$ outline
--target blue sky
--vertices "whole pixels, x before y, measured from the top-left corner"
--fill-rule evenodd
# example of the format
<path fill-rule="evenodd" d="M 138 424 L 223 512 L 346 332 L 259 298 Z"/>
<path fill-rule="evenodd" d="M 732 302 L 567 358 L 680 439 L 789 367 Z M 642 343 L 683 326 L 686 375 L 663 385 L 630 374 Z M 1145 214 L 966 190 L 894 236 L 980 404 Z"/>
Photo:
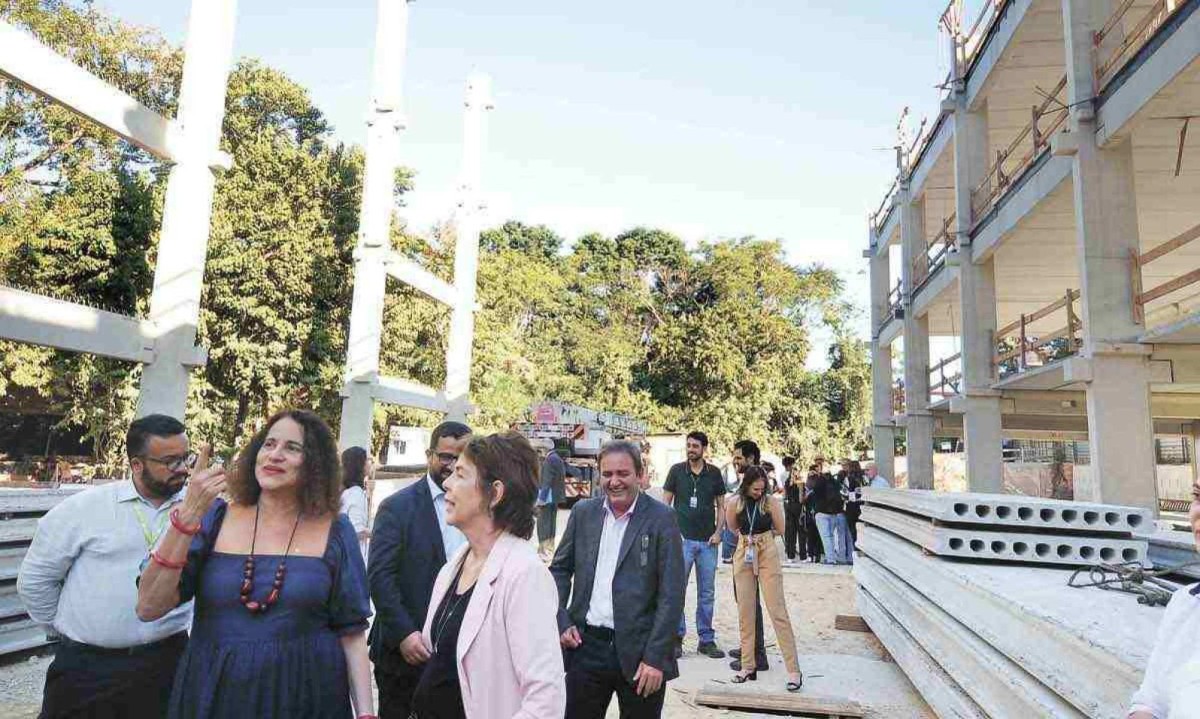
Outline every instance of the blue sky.
<path fill-rule="evenodd" d="M 492 75 L 496 107 L 491 116 L 483 183 L 495 224 L 510 218 L 549 225 L 570 240 L 590 230 L 613 234 L 637 224 L 675 231 L 691 244 L 702 240 L 749 235 L 781 239 L 793 264 L 823 263 L 840 271 L 864 313 L 868 300 L 865 272 L 866 213 L 877 205 L 894 172 L 894 143 L 896 118 L 906 104 L 919 116 L 937 110 L 936 84 L 946 72 L 945 52 L 936 25 L 947 0 L 592 0 L 421 0 L 410 5 L 409 53 L 404 91 L 408 126 L 401 160 L 418 172 L 404 215 L 419 230 L 449 215 L 458 168 L 464 82 L 473 69 Z M 306 86 L 345 142 L 363 141 L 375 1 L 240 0 L 235 53 L 261 58 Z M 157 27 L 172 42 L 182 42 L 189 3 L 182 0 L 98 0 L 96 4 L 129 22 Z"/>

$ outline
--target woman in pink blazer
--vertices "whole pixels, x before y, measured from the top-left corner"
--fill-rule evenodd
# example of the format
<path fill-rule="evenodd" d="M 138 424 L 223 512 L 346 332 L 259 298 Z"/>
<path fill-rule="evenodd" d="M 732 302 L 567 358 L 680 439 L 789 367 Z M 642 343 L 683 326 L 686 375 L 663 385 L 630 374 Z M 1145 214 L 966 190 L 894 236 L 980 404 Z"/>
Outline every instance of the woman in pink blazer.
<path fill-rule="evenodd" d="M 461 530 L 468 541 L 442 569 L 436 581 L 423 634 L 430 656 L 413 697 L 413 712 L 417 719 L 562 719 L 566 709 L 565 675 L 556 622 L 558 599 L 555 583 L 531 543 L 539 464 L 537 455 L 525 438 L 513 432 L 472 439 L 457 462 L 454 475 L 445 481 L 445 521 Z"/>

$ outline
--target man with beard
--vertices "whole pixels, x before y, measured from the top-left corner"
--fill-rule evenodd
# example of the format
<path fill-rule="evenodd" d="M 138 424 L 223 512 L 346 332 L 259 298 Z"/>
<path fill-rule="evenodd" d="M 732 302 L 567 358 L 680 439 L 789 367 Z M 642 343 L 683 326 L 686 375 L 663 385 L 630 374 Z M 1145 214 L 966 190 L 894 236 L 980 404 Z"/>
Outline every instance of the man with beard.
<path fill-rule="evenodd" d="M 760 465 L 761 459 L 761 451 L 757 443 L 752 440 L 745 439 L 735 442 L 732 459 L 733 465 L 739 478 L 743 475 L 747 467 Z M 757 594 L 758 590 L 756 584 L 756 594 L 755 645 L 756 649 L 755 666 L 757 671 L 766 671 L 770 668 L 765 652 L 761 603 Z M 730 650 L 729 655 L 734 658 L 730 663 L 730 667 L 735 671 L 741 671 L 741 655 L 740 648 Z M 729 558 L 733 556 L 734 546 L 730 546 L 728 554 Z M 729 534 L 734 537 L 733 545 L 736 545 L 736 536 L 730 530 Z M 735 602 L 736 604 L 736 582 L 733 586 Z"/>
<path fill-rule="evenodd" d="M 575 505 L 550 568 L 558 588 L 560 607 L 558 621 L 566 670 L 567 704 L 566 719 L 603 719 L 615 691 L 623 719 L 655 719 L 662 714 L 666 682 L 679 675 L 674 652 L 684 601 L 683 552 L 675 513 L 666 505 L 641 496 L 639 484 L 643 470 L 639 448 L 631 442 L 617 441 L 602 446 L 598 459 L 603 496 L 584 500 Z"/>
<path fill-rule="evenodd" d="M 726 654 L 717 646 L 712 624 L 715 594 L 715 577 L 718 561 L 718 546 L 725 523 L 724 499 L 725 485 L 718 469 L 705 461 L 704 455 L 708 445 L 707 434 L 694 430 L 687 435 L 685 448 L 687 461 L 676 464 L 669 470 L 664 486 L 663 502 L 674 509 L 682 536 L 685 586 L 694 564 L 697 577 L 697 602 L 695 620 L 699 643 L 697 652 L 712 658 L 723 658 Z M 676 657 L 682 656 L 682 642 L 686 634 L 686 618 L 681 616 L 679 628 L 679 643 L 675 651 Z"/>
<path fill-rule="evenodd" d="M 432 432 L 427 453 L 427 474 L 412 485 L 390 496 L 381 504 L 373 527 L 369 552 L 368 579 L 371 597 L 377 614 L 369 633 L 370 657 L 374 664 L 381 719 L 409 719 L 414 692 L 422 674 L 423 666 L 431 655 L 422 638 L 422 630 L 438 573 L 448 559 L 466 540 L 460 531 L 446 522 L 444 481 L 452 475 L 459 456 L 467 444 L 472 430 L 464 424 L 448 421 L 437 426 Z"/>
<path fill-rule="evenodd" d="M 173 417 L 154 414 L 133 421 L 125 439 L 131 479 L 97 486 L 65 499 L 39 520 L 36 533 L 20 567 L 17 590 L 31 618 L 52 628 L 62 637 L 46 677 L 41 718 L 73 717 L 137 719 L 157 719 L 165 715 L 177 664 L 186 645 L 193 603 L 185 603 L 154 622 L 141 622 L 136 615 L 137 581 L 142 566 L 183 500 L 185 482 L 194 463 L 184 425 Z"/>

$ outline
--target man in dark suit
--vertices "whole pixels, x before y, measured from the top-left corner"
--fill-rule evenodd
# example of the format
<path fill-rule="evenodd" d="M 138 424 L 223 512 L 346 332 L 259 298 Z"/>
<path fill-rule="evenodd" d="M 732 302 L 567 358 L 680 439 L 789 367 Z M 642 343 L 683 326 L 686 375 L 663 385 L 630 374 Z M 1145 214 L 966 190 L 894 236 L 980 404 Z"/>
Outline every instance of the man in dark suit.
<path fill-rule="evenodd" d="M 413 694 L 429 655 L 421 635 L 435 581 L 440 569 L 466 539 L 457 529 L 446 524 L 444 482 L 450 476 L 471 432 L 470 428 L 458 422 L 444 422 L 433 430 L 427 452 L 427 474 L 415 483 L 387 498 L 381 505 L 374 523 L 369 552 L 368 581 L 376 615 L 369 634 L 370 658 L 374 663 L 381 719 L 408 719 Z"/>
<path fill-rule="evenodd" d="M 637 444 L 621 441 L 605 444 L 598 459 L 603 496 L 581 501 L 574 508 L 550 568 L 560 595 L 559 625 L 567 674 L 567 719 L 603 719 L 615 691 L 623 719 L 656 719 L 662 712 L 666 682 L 679 675 L 674 650 L 684 603 L 684 578 L 680 532 L 673 509 L 640 495 L 641 454 Z"/>

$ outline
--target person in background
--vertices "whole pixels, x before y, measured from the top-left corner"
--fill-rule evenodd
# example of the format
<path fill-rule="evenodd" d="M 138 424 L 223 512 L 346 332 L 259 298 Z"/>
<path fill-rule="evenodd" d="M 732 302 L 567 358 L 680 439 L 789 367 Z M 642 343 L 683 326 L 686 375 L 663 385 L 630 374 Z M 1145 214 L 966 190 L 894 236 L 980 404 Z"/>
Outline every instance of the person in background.
<path fill-rule="evenodd" d="M 891 486 L 889 479 L 878 473 L 878 467 L 873 463 L 867 466 L 866 470 L 866 474 L 868 481 L 868 486 L 875 488 L 890 488 Z"/>
<path fill-rule="evenodd" d="M 640 447 L 643 463 L 643 469 L 639 477 L 639 484 L 642 494 L 650 497 L 661 503 L 664 503 L 665 497 L 663 487 L 655 485 L 656 475 L 652 467 L 649 463 L 650 453 L 650 446 L 648 442 L 643 440 Z"/>
<path fill-rule="evenodd" d="M 752 466 L 758 466 L 761 461 L 761 452 L 759 446 L 752 440 L 744 439 L 734 443 L 733 462 L 738 471 L 739 479 L 738 489 L 741 487 L 741 479 L 748 468 Z M 756 649 L 755 666 L 762 671 L 767 671 L 770 667 L 765 651 L 765 643 L 763 639 L 763 624 L 761 606 L 756 585 L 754 602 L 756 607 L 755 624 L 755 645 Z M 732 560 L 736 547 L 737 538 L 735 526 L 726 524 L 726 535 L 730 540 L 728 562 L 732 564 Z M 736 671 L 741 671 L 741 647 L 729 651 L 731 657 L 730 668 Z M 735 604 L 738 600 L 738 588 L 735 581 L 733 588 Z"/>
<path fill-rule="evenodd" d="M 768 493 L 773 495 L 781 493 L 783 488 L 777 476 L 775 467 L 773 463 L 769 461 L 763 461 L 760 466 L 766 474 L 767 480 L 767 489 Z"/>
<path fill-rule="evenodd" d="M 462 531 L 467 541 L 438 573 L 422 635 L 431 654 L 413 695 L 413 715 L 418 719 L 466 719 L 562 717 L 566 702 L 563 662 L 556 622 L 558 604 L 555 582 L 529 541 L 534 529 L 534 502 L 538 489 L 539 458 L 527 439 L 514 432 L 472 438 L 462 452 L 452 476 L 445 481 L 447 523 Z"/>
<path fill-rule="evenodd" d="M 798 559 L 804 562 L 807 558 L 807 546 L 804 523 L 804 477 L 796 468 L 796 461 L 794 457 L 788 456 L 783 458 L 783 465 L 785 469 L 783 499 L 785 518 L 784 546 L 788 564 L 794 564 Z"/>
<path fill-rule="evenodd" d="M 338 512 L 341 488 L 339 455 L 332 431 L 320 417 L 308 410 L 285 410 L 271 417 L 243 449 L 228 480 L 222 467 L 199 471 L 191 478 L 187 495 L 139 579 L 137 618 L 153 622 L 194 597 L 196 608 L 191 637 L 175 677 L 168 719 L 219 719 L 236 716 L 325 717 L 375 717 L 366 635 L 370 613 L 366 572 L 352 524 Z M 218 497 L 227 490 L 229 501 Z"/>
<path fill-rule="evenodd" d="M 842 482 L 846 492 L 845 517 L 848 534 L 848 544 L 849 552 L 852 558 L 857 542 L 857 524 L 861 515 L 863 503 L 861 489 L 868 484 L 859 461 L 848 459 L 843 462 L 845 476 Z"/>
<path fill-rule="evenodd" d="M 846 564 L 852 562 L 848 544 L 849 533 L 845 526 L 845 503 L 841 485 L 836 478 L 825 471 L 825 458 L 818 458 L 816 470 L 817 476 L 814 489 L 815 499 L 816 521 L 823 548 L 825 564 Z"/>
<path fill-rule="evenodd" d="M 542 458 L 539 484 L 536 502 L 538 510 L 537 523 L 537 531 L 539 546 L 538 553 L 547 564 L 553 557 L 557 528 L 557 518 L 558 508 L 566 499 L 565 480 L 566 476 L 581 477 L 579 470 L 566 463 L 559 454 L 552 440 L 543 438 L 536 441 L 536 446 Z"/>
<path fill-rule="evenodd" d="M 1159 624 L 1157 636 L 1140 686 L 1132 696 L 1129 719 L 1167 719 L 1177 717 L 1192 717 L 1200 702 L 1200 584 L 1193 584 L 1177 590 L 1172 597 Z M 1195 545 L 1200 551 L 1200 480 L 1196 480 L 1192 488 L 1192 499 L 1188 517 Z"/>
<path fill-rule="evenodd" d="M 369 505 L 365 482 L 372 477 L 374 468 L 372 458 L 363 447 L 352 447 L 343 451 L 341 457 L 343 488 L 340 499 L 340 513 L 346 514 L 355 530 L 364 559 L 368 556 L 368 547 L 370 535 L 369 512 Z"/>
<path fill-rule="evenodd" d="M 179 604 L 152 623 L 141 623 L 136 616 L 137 592 L 136 579 L 145 560 L 185 497 L 184 486 L 193 461 L 184 425 L 175 418 L 154 413 L 133 421 L 126 434 L 126 451 L 132 479 L 93 487 L 64 499 L 38 521 L 36 532 L 18 570 L 17 591 L 32 620 L 52 628 L 61 638 L 46 677 L 41 718 L 78 717 L 158 719 L 166 713 L 177 665 L 185 647 L 193 609 L 190 603 Z"/>
<path fill-rule="evenodd" d="M 381 719 L 409 719 L 413 693 L 422 674 L 424 664 L 431 656 L 421 630 L 428 612 L 435 581 L 448 556 L 452 556 L 467 541 L 461 531 L 446 522 L 446 499 L 444 484 L 454 471 L 456 463 L 468 441 L 471 430 L 467 425 L 453 421 L 440 423 L 432 432 L 427 450 L 427 473 L 418 481 L 384 500 L 380 506 L 373 526 L 368 573 L 372 600 L 378 614 L 372 625 L 369 640 L 380 701 Z"/>
<path fill-rule="evenodd" d="M 809 561 L 815 563 L 823 563 L 824 555 L 824 547 L 816 520 L 816 502 L 818 497 L 816 490 L 820 482 L 820 475 L 817 469 L 818 465 L 814 463 L 809 465 L 805 479 L 802 503 L 804 510 L 804 531 L 807 542 L 807 550 Z"/>
<path fill-rule="evenodd" d="M 622 719 L 655 719 L 662 714 L 666 683 L 679 675 L 674 650 L 684 603 L 683 552 L 675 513 L 666 505 L 642 498 L 637 483 L 642 471 L 639 447 L 631 442 L 617 441 L 604 444 L 598 457 L 602 496 L 581 501 L 574 506 L 550 569 L 558 588 L 559 606 L 558 621 L 567 674 L 567 719 L 603 719 L 615 691 Z"/>
<path fill-rule="evenodd" d="M 749 658 L 733 678 L 734 684 L 757 680 L 755 657 L 761 650 L 755 643 L 760 641 L 755 635 L 755 613 L 762 611 L 757 605 L 751 606 L 750 597 L 762 594 L 773 622 L 777 640 L 789 674 L 786 689 L 790 692 L 800 691 L 803 680 L 799 667 L 794 634 L 784 597 L 781 566 L 774 536 L 785 533 L 783 503 L 767 492 L 767 478 L 761 467 L 751 466 L 743 474 L 742 486 L 727 507 L 727 524 L 737 528 L 739 540 L 734 566 L 734 580 L 738 588 L 739 623 L 742 655 Z"/>
<path fill-rule="evenodd" d="M 718 647 L 712 624 L 715 598 L 715 580 L 721 531 L 725 528 L 724 506 L 725 486 L 718 469 L 705 460 L 708 443 L 707 435 L 700 431 L 691 431 L 686 438 L 686 461 L 675 464 L 669 470 L 663 489 L 663 501 L 675 511 L 682 538 L 684 575 L 684 585 L 688 582 L 693 565 L 696 570 L 697 598 L 695 624 L 699 641 L 698 652 L 711 658 L 724 658 L 726 653 Z M 680 615 L 679 642 L 675 649 L 676 659 L 682 655 L 682 643 L 686 633 L 686 617 Z"/>

